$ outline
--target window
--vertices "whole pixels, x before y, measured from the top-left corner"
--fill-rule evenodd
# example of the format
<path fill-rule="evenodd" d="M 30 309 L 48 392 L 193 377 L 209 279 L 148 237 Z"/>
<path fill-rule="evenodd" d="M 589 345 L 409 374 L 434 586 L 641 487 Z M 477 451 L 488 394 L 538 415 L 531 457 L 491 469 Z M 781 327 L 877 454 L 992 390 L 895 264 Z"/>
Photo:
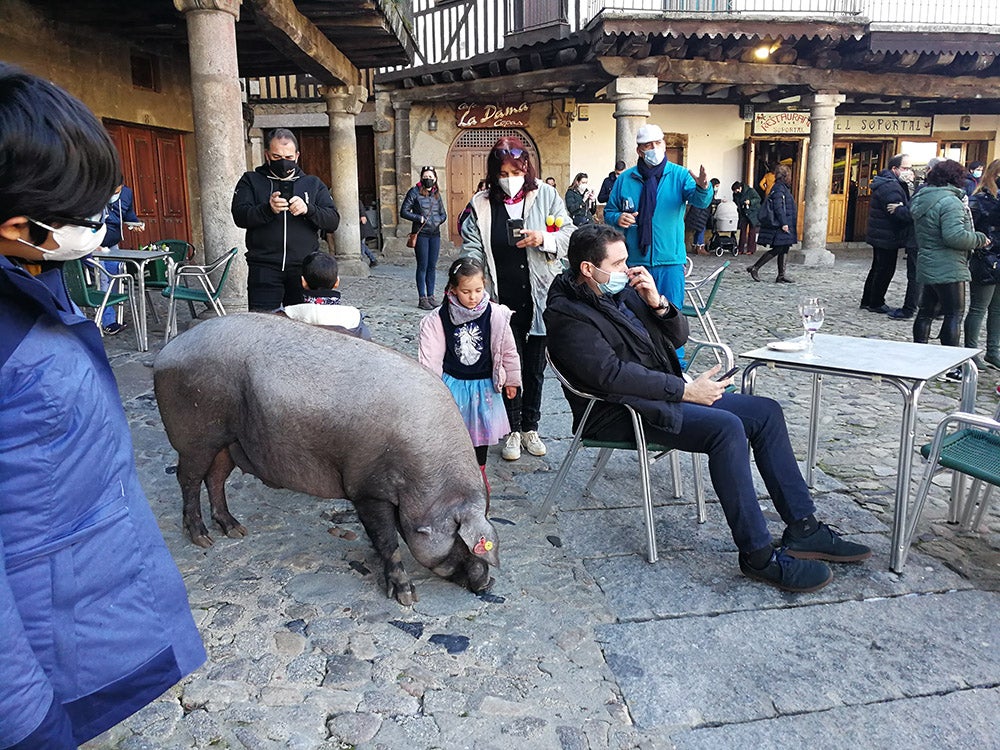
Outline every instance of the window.
<path fill-rule="evenodd" d="M 130 62 L 132 83 L 134 87 L 156 92 L 160 92 L 160 80 L 159 61 L 155 56 L 134 51 L 130 55 Z"/>

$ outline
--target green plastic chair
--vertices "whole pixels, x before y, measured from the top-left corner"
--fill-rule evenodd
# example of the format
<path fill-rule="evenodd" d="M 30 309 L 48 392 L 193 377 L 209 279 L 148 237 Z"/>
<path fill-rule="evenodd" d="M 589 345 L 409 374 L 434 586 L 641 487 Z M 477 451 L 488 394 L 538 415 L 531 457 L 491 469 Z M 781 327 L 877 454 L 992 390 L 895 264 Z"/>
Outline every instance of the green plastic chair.
<path fill-rule="evenodd" d="M 567 477 L 573 461 L 580 447 L 592 447 L 600 449 L 594 469 L 583 491 L 584 496 L 589 494 L 593 485 L 604 469 L 614 450 L 636 451 L 638 460 L 640 481 L 647 538 L 647 561 L 654 564 L 658 557 L 654 523 L 650 468 L 655 462 L 665 457 L 670 458 L 673 484 L 673 495 L 676 499 L 682 496 L 680 476 L 680 459 L 678 450 L 647 442 L 641 418 L 632 407 L 622 404 L 631 417 L 634 433 L 634 441 L 612 441 L 582 437 L 593 406 L 603 398 L 583 391 L 571 383 L 553 364 L 549 353 L 546 349 L 546 358 L 549 366 L 563 387 L 569 392 L 589 401 L 568 451 L 559 469 L 552 485 L 536 515 L 536 520 L 541 521 L 547 516 Z M 703 524 L 706 520 L 706 510 L 701 460 L 699 454 L 692 454 L 692 465 L 694 477 L 694 488 L 698 522 Z M 696 342 L 700 349 L 721 347 L 721 355 L 731 367 L 733 359 L 732 352 L 727 345 L 717 345 L 707 342 Z"/>
<path fill-rule="evenodd" d="M 685 280 L 685 298 L 688 302 L 681 307 L 681 313 L 688 317 L 696 317 L 701 325 L 706 340 L 713 344 L 722 345 L 723 343 L 710 314 L 710 309 L 720 287 L 725 270 L 729 267 L 730 262 L 726 261 L 708 276 L 699 280 Z M 704 291 L 708 284 L 712 284 L 706 298 Z M 716 361 L 721 362 L 720 354 L 716 351 Z"/>
<path fill-rule="evenodd" d="M 199 302 L 213 309 L 220 317 L 226 314 L 220 298 L 221 291 L 224 287 L 231 265 L 238 252 L 238 247 L 233 247 L 229 252 L 209 264 L 204 265 L 184 264 L 177 266 L 169 265 L 170 275 L 168 286 L 161 291 L 162 296 L 169 300 L 168 315 L 165 330 L 165 342 L 177 333 L 176 302 L 182 300 L 190 303 Z M 212 282 L 212 275 L 221 270 L 217 282 Z M 199 286 L 186 286 L 185 282 L 196 281 Z"/>
<path fill-rule="evenodd" d="M 938 425 L 931 443 L 922 446 L 921 453 L 929 461 L 916 495 L 908 523 L 900 565 L 901 571 L 934 476 L 937 472 L 947 469 L 973 478 L 973 482 L 963 506 L 960 496 L 963 482 L 953 482 L 952 487 L 950 518 L 959 521 L 961 531 L 970 532 L 982 523 L 994 486 L 1000 486 L 1000 406 L 991 417 L 961 412 L 955 412 L 945 417 Z"/>
<path fill-rule="evenodd" d="M 84 261 L 77 259 L 64 262 L 62 270 L 65 283 L 71 299 L 81 309 L 96 309 L 95 321 L 102 338 L 104 334 L 101 322 L 105 308 L 111 306 L 128 303 L 132 315 L 133 329 L 136 340 L 137 349 L 141 349 L 138 321 L 138 311 L 135 298 L 134 279 L 129 273 L 111 274 L 101 263 L 89 258 Z M 84 271 L 84 263 L 98 274 L 108 278 L 107 290 L 101 290 L 90 285 Z M 126 292 L 114 292 L 115 282 L 120 282 L 125 285 Z"/>
<path fill-rule="evenodd" d="M 163 239 L 150 244 L 154 247 L 164 247 L 171 253 L 166 259 L 158 259 L 146 265 L 144 283 L 147 302 L 147 307 L 152 311 L 155 322 L 159 322 L 159 318 L 152 299 L 152 290 L 161 290 L 169 287 L 169 267 L 171 263 L 176 265 L 190 262 L 194 255 L 195 249 L 194 245 L 184 240 L 170 239 Z M 192 317 L 195 316 L 193 302 L 188 302 Z"/>

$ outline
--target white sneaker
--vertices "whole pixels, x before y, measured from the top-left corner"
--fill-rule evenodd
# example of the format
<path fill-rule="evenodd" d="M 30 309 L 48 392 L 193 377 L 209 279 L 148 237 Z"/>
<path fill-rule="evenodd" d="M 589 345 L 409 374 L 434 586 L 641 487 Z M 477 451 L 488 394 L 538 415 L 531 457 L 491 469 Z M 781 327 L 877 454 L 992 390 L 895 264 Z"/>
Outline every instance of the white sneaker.
<path fill-rule="evenodd" d="M 519 459 L 521 455 L 521 436 L 519 432 L 511 432 L 505 439 L 504 446 L 501 454 L 503 459 L 511 461 Z"/>
<path fill-rule="evenodd" d="M 540 439 L 537 431 L 529 431 L 521 433 L 521 443 L 526 450 L 531 454 L 535 456 L 543 456 L 547 454 L 547 449 Z"/>

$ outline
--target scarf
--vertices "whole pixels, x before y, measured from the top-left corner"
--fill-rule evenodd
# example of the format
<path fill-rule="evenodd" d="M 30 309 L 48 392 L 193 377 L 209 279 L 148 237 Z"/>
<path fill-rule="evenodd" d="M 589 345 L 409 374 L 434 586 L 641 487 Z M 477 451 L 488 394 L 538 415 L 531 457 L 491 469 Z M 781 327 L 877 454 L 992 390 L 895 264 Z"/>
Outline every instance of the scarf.
<path fill-rule="evenodd" d="M 488 306 L 490 302 L 490 296 L 484 293 L 483 297 L 480 302 L 472 309 L 467 308 L 461 304 L 453 293 L 449 292 L 445 295 L 448 301 L 448 309 L 452 323 L 457 326 L 465 325 L 481 316 Z"/>
<path fill-rule="evenodd" d="M 318 289 L 316 290 L 303 291 L 303 298 L 305 303 L 324 305 L 336 305 L 340 303 L 341 293 L 337 290 Z"/>
<path fill-rule="evenodd" d="M 653 217 L 655 210 L 658 186 L 667 162 L 666 156 L 656 167 L 651 167 L 640 157 L 637 167 L 639 175 L 644 179 L 638 207 L 639 217 L 639 249 L 642 254 L 648 253 L 653 241 Z"/>

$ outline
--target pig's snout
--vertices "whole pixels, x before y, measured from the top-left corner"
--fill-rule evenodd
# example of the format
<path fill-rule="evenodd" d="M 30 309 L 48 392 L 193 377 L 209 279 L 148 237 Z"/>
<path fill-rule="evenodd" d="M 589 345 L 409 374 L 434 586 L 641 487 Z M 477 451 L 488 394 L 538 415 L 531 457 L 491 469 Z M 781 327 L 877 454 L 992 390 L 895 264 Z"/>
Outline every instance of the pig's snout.
<path fill-rule="evenodd" d="M 465 587 L 474 593 L 482 593 L 489 590 L 493 586 L 494 581 L 489 574 L 489 565 L 483 560 L 473 556 L 468 551 L 456 544 L 447 560 L 431 569 L 438 575 L 457 584 Z"/>

